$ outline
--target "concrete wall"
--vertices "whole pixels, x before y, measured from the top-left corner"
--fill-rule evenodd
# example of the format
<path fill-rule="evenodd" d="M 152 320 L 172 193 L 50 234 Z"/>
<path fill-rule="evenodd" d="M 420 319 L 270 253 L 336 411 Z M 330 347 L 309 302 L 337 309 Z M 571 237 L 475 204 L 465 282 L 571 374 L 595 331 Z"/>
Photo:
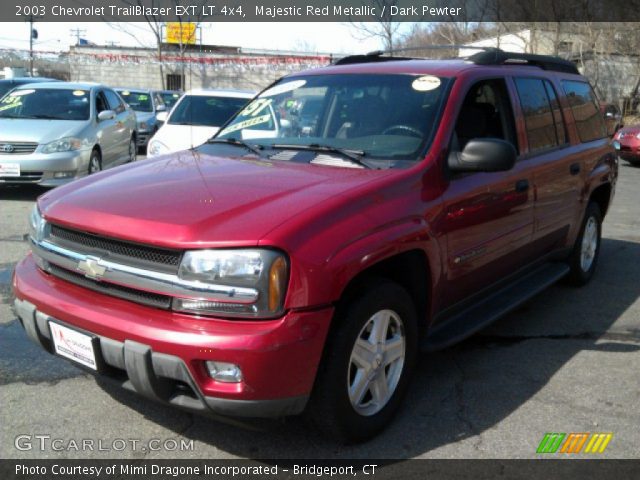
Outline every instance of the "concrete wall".
<path fill-rule="evenodd" d="M 235 88 L 253 90 L 259 90 L 283 75 L 310 68 L 315 68 L 329 64 L 332 58 L 327 55 L 304 55 L 289 53 L 283 54 L 266 52 L 262 54 L 250 53 L 222 53 L 210 51 L 200 51 L 188 52 L 182 56 L 175 52 L 164 52 L 160 63 L 155 50 L 99 47 L 91 46 L 72 47 L 69 56 L 71 81 L 95 81 L 116 87 L 120 86 L 159 89 L 163 87 L 162 78 L 166 78 L 167 74 L 180 74 L 184 71 L 185 89 L 196 88 Z"/>

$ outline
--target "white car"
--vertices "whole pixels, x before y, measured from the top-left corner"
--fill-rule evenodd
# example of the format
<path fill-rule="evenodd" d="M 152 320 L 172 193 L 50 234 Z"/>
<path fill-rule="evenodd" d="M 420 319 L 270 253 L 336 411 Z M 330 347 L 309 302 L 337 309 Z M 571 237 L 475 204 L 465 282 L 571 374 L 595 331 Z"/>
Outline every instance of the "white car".
<path fill-rule="evenodd" d="M 153 157 L 183 150 L 191 149 L 204 143 L 215 134 L 224 123 L 240 110 L 255 96 L 254 92 L 235 90 L 213 89 L 199 89 L 189 91 L 183 95 L 170 112 L 160 112 L 157 117 L 159 121 L 164 123 L 149 142 L 147 150 L 147 157 Z"/>

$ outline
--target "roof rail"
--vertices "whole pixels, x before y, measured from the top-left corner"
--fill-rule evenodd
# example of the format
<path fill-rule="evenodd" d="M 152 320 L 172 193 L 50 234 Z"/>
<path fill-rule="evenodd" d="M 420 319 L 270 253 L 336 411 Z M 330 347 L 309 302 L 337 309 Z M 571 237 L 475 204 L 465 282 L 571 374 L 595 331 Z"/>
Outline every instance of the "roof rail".
<path fill-rule="evenodd" d="M 417 58 L 393 55 L 397 53 L 411 51 L 438 50 L 463 49 L 468 50 L 479 50 L 479 52 L 464 58 L 478 65 L 507 65 L 512 64 L 519 65 L 524 64 L 538 67 L 545 70 L 576 74 L 580 74 L 574 62 L 553 56 L 512 52 L 505 51 L 494 47 L 484 47 L 461 45 L 431 45 L 429 46 L 401 48 L 388 51 L 381 50 L 370 52 L 364 55 L 350 55 L 337 60 L 333 65 L 341 65 L 398 60 L 412 60 Z"/>
<path fill-rule="evenodd" d="M 512 52 L 508 52 L 497 48 L 493 48 L 471 55 L 465 59 L 479 65 L 504 65 L 513 64 L 517 65 L 522 64 L 535 66 L 545 70 L 576 74 L 579 74 L 577 67 L 573 62 L 553 56 Z"/>
<path fill-rule="evenodd" d="M 464 48 L 474 50 L 494 50 L 489 47 L 477 47 L 473 46 L 469 47 L 462 45 L 431 45 L 419 47 L 409 47 L 390 50 L 378 50 L 363 54 L 350 55 L 339 59 L 332 64 L 337 65 L 342 65 L 359 63 L 380 62 L 398 60 L 409 60 L 422 59 L 425 57 L 419 57 L 393 56 L 397 53 L 414 51 L 435 50 L 447 50 Z"/>

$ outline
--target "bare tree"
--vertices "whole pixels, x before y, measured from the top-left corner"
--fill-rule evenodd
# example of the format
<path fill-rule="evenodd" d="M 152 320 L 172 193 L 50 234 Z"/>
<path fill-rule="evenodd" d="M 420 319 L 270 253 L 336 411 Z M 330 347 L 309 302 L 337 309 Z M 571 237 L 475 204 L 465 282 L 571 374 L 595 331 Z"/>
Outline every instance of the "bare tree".
<path fill-rule="evenodd" d="M 397 15 L 392 14 L 399 1 L 400 0 L 372 0 L 365 5 L 373 7 L 379 16 L 377 22 L 349 22 L 354 28 L 354 38 L 362 40 L 373 37 L 381 40 L 383 45 L 384 50 L 388 51 L 392 54 L 398 40 L 398 32 L 402 23 L 397 22 Z"/>

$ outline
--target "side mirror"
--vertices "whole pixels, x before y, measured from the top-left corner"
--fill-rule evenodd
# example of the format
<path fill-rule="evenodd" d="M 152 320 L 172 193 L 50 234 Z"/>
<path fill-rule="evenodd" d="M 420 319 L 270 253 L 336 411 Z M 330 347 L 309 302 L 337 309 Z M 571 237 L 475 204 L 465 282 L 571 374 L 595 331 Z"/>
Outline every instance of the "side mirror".
<path fill-rule="evenodd" d="M 114 119 L 116 116 L 115 112 L 112 110 L 102 110 L 98 115 L 98 121 L 102 121 Z"/>
<path fill-rule="evenodd" d="M 168 112 L 166 111 L 160 111 L 156 116 L 156 120 L 160 123 L 164 123 L 167 121 L 168 117 Z"/>
<path fill-rule="evenodd" d="M 515 164 L 517 154 L 514 146 L 510 143 L 500 139 L 490 138 L 479 138 L 470 140 L 466 145 L 462 152 L 450 152 L 448 159 L 448 165 L 450 170 L 454 172 L 487 172 L 506 171 L 511 169 Z"/>
<path fill-rule="evenodd" d="M 168 109 L 166 109 L 166 105 L 162 104 L 158 104 L 156 108 L 156 112 L 164 112 Z"/>

